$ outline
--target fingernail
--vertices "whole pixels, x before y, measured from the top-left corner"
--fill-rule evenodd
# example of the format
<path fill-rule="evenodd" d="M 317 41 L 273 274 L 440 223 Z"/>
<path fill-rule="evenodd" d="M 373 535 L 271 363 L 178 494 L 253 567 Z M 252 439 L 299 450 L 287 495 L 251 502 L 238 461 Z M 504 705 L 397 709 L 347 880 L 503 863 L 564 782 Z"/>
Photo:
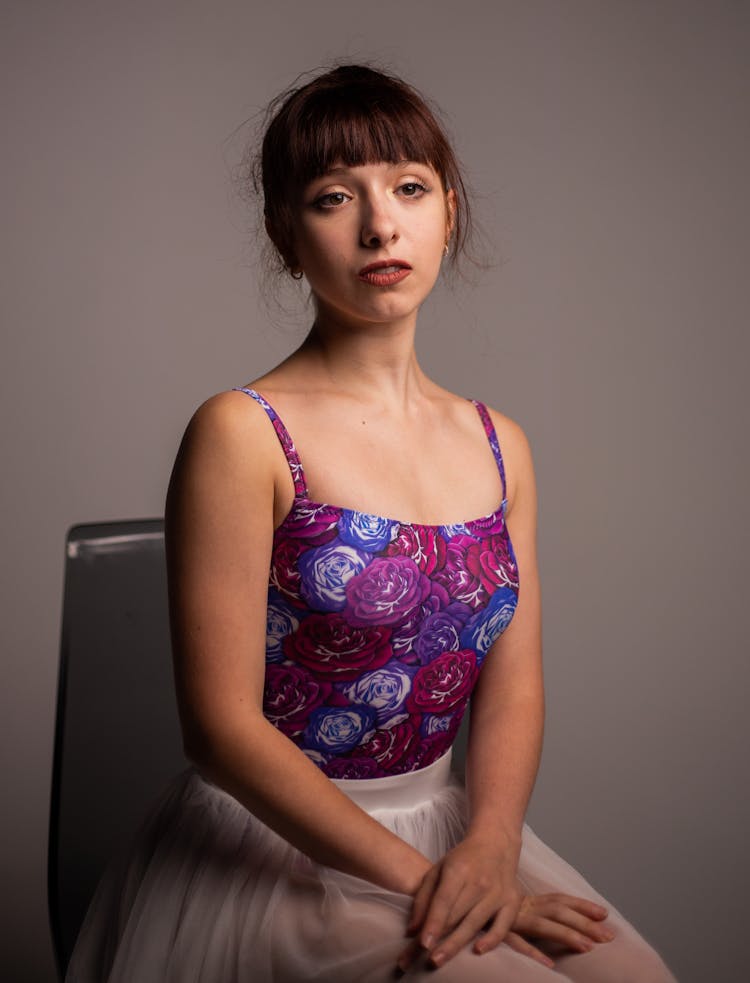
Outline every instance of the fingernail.
<path fill-rule="evenodd" d="M 437 952 L 430 955 L 430 961 L 438 968 L 443 962 L 445 958 L 445 954 L 442 952 Z"/>
<path fill-rule="evenodd" d="M 427 934 L 422 938 L 421 943 L 422 947 L 429 950 L 435 942 L 433 934 Z"/>
<path fill-rule="evenodd" d="M 608 942 L 613 940 L 615 937 L 613 932 L 606 930 L 608 931 L 603 931 L 599 934 L 603 940 Z"/>

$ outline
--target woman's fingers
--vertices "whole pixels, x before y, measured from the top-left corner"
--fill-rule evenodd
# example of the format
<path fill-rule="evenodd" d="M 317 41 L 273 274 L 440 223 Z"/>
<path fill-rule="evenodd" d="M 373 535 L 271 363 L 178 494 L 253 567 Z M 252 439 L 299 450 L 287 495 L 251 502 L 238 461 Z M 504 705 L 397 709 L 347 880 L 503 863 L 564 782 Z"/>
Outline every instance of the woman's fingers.
<path fill-rule="evenodd" d="M 407 934 L 412 935 L 421 928 L 426 914 L 429 908 L 431 899 L 440 873 L 440 868 L 436 864 L 426 874 L 413 900 L 411 912 L 407 928 Z"/>
<path fill-rule="evenodd" d="M 591 951 L 593 944 L 611 941 L 614 937 L 612 930 L 603 920 L 606 916 L 606 910 L 593 903 L 567 895 L 551 894 L 524 898 L 512 929 L 524 935 L 556 942 L 578 951 Z"/>
<path fill-rule="evenodd" d="M 549 968 L 554 968 L 554 961 L 544 953 L 529 942 L 516 932 L 511 931 L 505 937 L 503 941 L 512 949 L 537 961 Z M 477 949 L 475 945 L 475 951 L 486 951 Z"/>
<path fill-rule="evenodd" d="M 476 952 L 484 952 L 498 945 L 505 937 L 510 930 L 516 914 L 517 908 L 516 904 L 506 904 L 501 907 L 490 898 L 482 900 L 463 916 L 454 929 L 448 933 L 430 953 L 430 962 L 436 966 L 441 966 L 479 935 L 485 927 L 489 927 L 478 943 L 481 947 Z"/>

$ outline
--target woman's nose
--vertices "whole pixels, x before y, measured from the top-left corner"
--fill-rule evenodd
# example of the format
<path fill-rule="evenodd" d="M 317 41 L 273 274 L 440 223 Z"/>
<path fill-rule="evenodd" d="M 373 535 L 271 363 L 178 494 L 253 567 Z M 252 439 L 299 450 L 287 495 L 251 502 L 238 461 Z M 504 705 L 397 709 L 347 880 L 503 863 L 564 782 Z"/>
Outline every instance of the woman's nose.
<path fill-rule="evenodd" d="M 395 219 L 386 201 L 369 201 L 364 209 L 362 217 L 361 234 L 361 243 L 368 248 L 377 248 L 385 245 L 397 239 L 398 235 Z"/>

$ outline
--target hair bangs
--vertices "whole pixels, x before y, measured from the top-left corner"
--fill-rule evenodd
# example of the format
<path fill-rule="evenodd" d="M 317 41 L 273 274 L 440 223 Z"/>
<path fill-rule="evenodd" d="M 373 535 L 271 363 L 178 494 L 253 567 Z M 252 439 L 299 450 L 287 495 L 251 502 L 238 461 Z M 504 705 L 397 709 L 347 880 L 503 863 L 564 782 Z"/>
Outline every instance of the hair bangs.
<path fill-rule="evenodd" d="M 319 107 L 309 107 L 304 119 L 300 121 L 298 139 L 292 142 L 293 152 L 289 177 L 298 187 L 326 173 L 337 165 L 354 166 L 383 162 L 394 164 L 404 160 L 425 163 L 433 167 L 447 186 L 447 176 L 442 171 L 441 147 L 437 147 L 433 130 L 415 107 L 394 100 L 380 101 L 371 107 L 360 99 L 344 98 L 339 105 L 332 105 L 329 98 Z"/>

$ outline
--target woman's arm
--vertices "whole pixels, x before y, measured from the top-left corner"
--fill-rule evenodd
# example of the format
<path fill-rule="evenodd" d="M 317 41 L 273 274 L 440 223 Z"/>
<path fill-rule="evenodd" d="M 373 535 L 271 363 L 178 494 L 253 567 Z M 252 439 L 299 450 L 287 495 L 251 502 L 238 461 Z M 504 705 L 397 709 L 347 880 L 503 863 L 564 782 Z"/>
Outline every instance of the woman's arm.
<path fill-rule="evenodd" d="M 271 828 L 315 860 L 396 891 L 413 894 L 431 863 L 355 805 L 284 735 L 266 720 L 262 714 L 268 581 L 274 525 L 283 515 L 284 488 L 292 482 L 278 441 L 263 412 L 241 394 L 230 392 L 213 397 L 196 412 L 181 443 L 167 496 L 166 535 L 171 620 L 176 686 L 186 752 L 206 777 L 227 790 Z"/>
<path fill-rule="evenodd" d="M 466 766 L 467 791 L 470 805 L 469 836 L 501 838 L 511 846 L 520 844 L 521 829 L 538 768 L 542 745 L 544 710 L 541 626 L 541 600 L 536 550 L 537 496 L 532 457 L 528 442 L 520 428 L 513 424 L 513 441 L 505 440 L 513 454 L 506 453 L 514 486 L 507 515 L 507 526 L 517 560 L 520 586 L 517 607 L 511 622 L 487 655 L 472 699 L 469 743 Z"/>
<path fill-rule="evenodd" d="M 538 767 L 542 740 L 544 703 L 542 678 L 540 593 L 536 555 L 537 493 L 531 452 L 523 431 L 516 423 L 496 417 L 509 478 L 507 523 L 518 565 L 520 588 L 514 619 L 486 656 L 472 700 L 471 723 L 466 772 L 470 817 L 466 838 L 427 874 L 415 898 L 410 928 L 419 932 L 419 940 L 437 966 L 451 958 L 489 924 L 489 929 L 474 945 L 478 953 L 494 947 L 506 936 L 518 914 L 521 900 L 516 878 L 523 820 Z"/>

